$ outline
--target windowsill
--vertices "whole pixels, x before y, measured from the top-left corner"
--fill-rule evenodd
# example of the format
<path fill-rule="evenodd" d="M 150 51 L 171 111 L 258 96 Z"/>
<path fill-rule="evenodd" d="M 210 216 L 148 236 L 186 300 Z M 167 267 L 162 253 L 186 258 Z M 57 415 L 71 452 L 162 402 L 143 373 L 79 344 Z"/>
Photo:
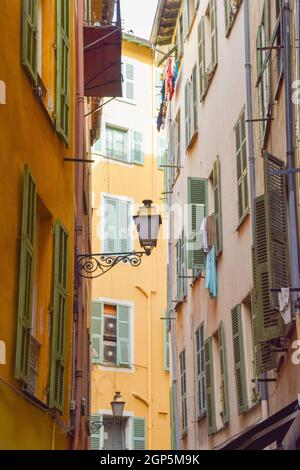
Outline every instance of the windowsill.
<path fill-rule="evenodd" d="M 114 100 L 125 104 L 127 104 L 133 106 L 137 106 L 137 102 L 133 100 L 132 102 L 131 100 L 124 98 L 117 98 Z"/>
<path fill-rule="evenodd" d="M 239 4 L 237 5 L 237 9 L 229 26 L 226 31 L 226 38 L 228 38 L 229 37 L 234 25 L 240 9 L 242 1 L 240 0 Z"/>
<path fill-rule="evenodd" d="M 35 405 L 41 408 L 46 411 L 47 410 L 49 409 L 49 406 L 44 402 L 37 398 L 36 396 L 29 392 L 24 388 L 22 390 L 23 395 Z"/>
<path fill-rule="evenodd" d="M 216 72 L 218 65 L 218 61 L 213 67 L 209 73 L 209 77 L 208 77 L 204 92 L 200 98 L 200 102 L 202 102 L 203 103 L 207 95 L 212 82 Z M 207 69 L 206 74 L 208 74 L 208 70 Z"/>
<path fill-rule="evenodd" d="M 186 150 L 188 153 L 191 149 L 198 136 L 199 132 L 197 128 L 195 131 L 194 129 L 193 135 L 191 137 L 186 149 Z"/>
<path fill-rule="evenodd" d="M 197 419 L 197 423 L 202 422 L 200 421 L 205 421 L 203 420 L 207 417 L 207 413 L 206 411 L 203 413 L 198 415 L 196 421 Z"/>
<path fill-rule="evenodd" d="M 250 211 L 248 208 L 247 210 L 244 214 L 240 219 L 237 226 L 236 231 L 239 231 L 242 226 L 248 218 L 250 215 Z"/>

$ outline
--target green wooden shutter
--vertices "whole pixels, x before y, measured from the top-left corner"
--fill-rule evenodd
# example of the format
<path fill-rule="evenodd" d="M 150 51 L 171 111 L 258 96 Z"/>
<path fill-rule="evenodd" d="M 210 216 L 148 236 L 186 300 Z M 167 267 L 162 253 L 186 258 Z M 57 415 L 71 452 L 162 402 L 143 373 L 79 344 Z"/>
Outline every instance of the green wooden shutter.
<path fill-rule="evenodd" d="M 228 35 L 231 24 L 231 7 L 230 0 L 224 0 L 225 19 L 225 25 L 226 35 Z"/>
<path fill-rule="evenodd" d="M 168 321 L 166 320 L 164 320 L 164 369 L 167 371 L 171 370 L 170 369 L 170 347 L 169 338 Z M 165 316 L 167 316 L 167 312 L 165 312 Z"/>
<path fill-rule="evenodd" d="M 181 243 L 181 268 L 182 284 L 181 282 L 182 290 L 182 294 L 181 296 L 182 298 L 186 296 L 188 291 L 187 272 L 187 260 L 186 243 L 185 234 L 183 230 L 182 234 Z"/>
<path fill-rule="evenodd" d="M 236 386 L 237 399 L 237 403 L 238 413 L 242 414 L 248 410 L 248 403 L 247 386 L 245 365 L 244 348 L 244 342 L 242 325 L 241 310 L 241 306 L 240 304 L 235 307 L 231 310 L 232 322 L 233 344 L 234 363 Z"/>
<path fill-rule="evenodd" d="M 205 51 L 205 19 L 203 16 L 200 20 L 198 27 L 198 56 L 199 72 L 200 94 L 200 99 L 203 99 L 205 92 L 206 88 L 205 77 L 206 72 Z"/>
<path fill-rule="evenodd" d="M 193 134 L 197 129 L 198 131 L 198 103 L 197 82 L 197 65 L 195 64 L 192 75 L 192 81 L 191 85 L 192 89 L 192 94 L 193 114 L 193 118 L 192 120 L 193 124 L 192 129 L 193 127 Z"/>
<path fill-rule="evenodd" d="M 56 56 L 56 124 L 57 132 L 63 137 L 68 145 L 70 138 L 70 65 L 71 59 L 70 45 L 71 23 L 71 6 L 72 2 L 63 0 L 56 0 L 57 10 L 57 33 Z"/>
<path fill-rule="evenodd" d="M 15 377 L 28 384 L 29 372 L 30 342 L 32 323 L 33 293 L 33 288 L 35 265 L 36 222 L 36 184 L 27 165 L 24 172 L 23 192 L 22 213 L 21 244 L 20 255 L 19 285 L 18 300 L 18 314 L 17 331 L 16 354 Z"/>
<path fill-rule="evenodd" d="M 37 82 L 37 62 L 38 40 L 38 0 L 23 0 L 23 21 L 22 44 L 22 63 L 31 77 L 36 84 Z"/>
<path fill-rule="evenodd" d="M 181 258 L 181 252 L 182 254 L 181 247 L 181 239 L 179 239 L 176 244 L 176 249 L 177 269 L 177 299 L 178 301 L 181 300 L 182 296 L 182 285 L 183 279 L 179 276 L 181 276 L 181 265 L 182 267 Z"/>
<path fill-rule="evenodd" d="M 190 80 L 188 79 L 185 86 L 185 130 L 186 148 L 187 148 L 190 142 L 190 137 L 191 137 L 190 133 L 191 129 L 190 110 Z"/>
<path fill-rule="evenodd" d="M 215 223 L 216 227 L 216 246 L 217 254 L 221 253 L 223 249 L 222 223 L 222 212 L 221 193 L 221 189 L 220 166 L 220 162 L 218 157 L 214 163 L 213 168 L 213 180 L 214 202 Z"/>
<path fill-rule="evenodd" d="M 218 47 L 217 26 L 217 4 L 216 0 L 210 0 L 210 15 L 211 37 L 211 63 L 212 67 L 216 67 L 218 60 Z"/>
<path fill-rule="evenodd" d="M 200 228 L 204 217 L 207 217 L 207 203 L 208 183 L 206 179 L 196 178 L 188 178 L 188 197 L 189 213 L 188 228 L 189 232 L 187 238 L 188 266 L 191 269 L 205 269 L 205 253 L 202 247 L 201 249 L 202 243 L 200 233 Z"/>
<path fill-rule="evenodd" d="M 49 404 L 50 408 L 55 408 L 63 412 L 64 400 L 65 359 L 66 349 L 67 305 L 68 271 L 68 234 L 66 230 L 58 220 L 55 224 L 54 241 L 54 260 L 53 283 L 52 329 L 51 363 L 50 378 L 50 387 Z"/>
<path fill-rule="evenodd" d="M 134 417 L 133 419 L 132 417 L 132 450 L 146 450 L 146 422 L 145 418 L 138 418 Z"/>
<path fill-rule="evenodd" d="M 208 435 L 212 435 L 217 431 L 216 420 L 215 398 L 214 381 L 213 355 L 212 346 L 212 337 L 209 337 L 205 342 L 205 366 L 206 388 L 206 404 L 207 408 L 208 428 Z"/>
<path fill-rule="evenodd" d="M 108 253 L 114 253 L 118 251 L 118 239 L 117 239 L 119 231 L 118 223 L 118 219 L 119 205 L 117 200 L 109 197 L 104 197 L 104 217 L 105 221 L 104 228 L 104 251 Z"/>
<path fill-rule="evenodd" d="M 197 389 L 198 401 L 198 410 L 200 417 L 206 413 L 206 396 L 205 388 L 206 390 L 205 383 L 205 355 L 204 332 L 204 328 L 203 323 L 196 332 L 197 356 L 196 361 L 197 359 L 197 379 L 198 385 Z"/>
<path fill-rule="evenodd" d="M 130 241 L 130 202 L 121 200 L 119 202 L 119 225 L 118 223 L 119 228 L 118 233 L 120 238 L 119 241 L 119 246 L 118 250 L 122 253 L 130 252 L 131 239 Z"/>
<path fill-rule="evenodd" d="M 102 446 L 102 436 L 103 428 L 99 426 L 102 422 L 102 416 L 97 414 L 92 414 L 91 417 L 92 424 L 94 427 L 95 431 L 91 434 L 90 441 L 90 450 L 101 450 Z"/>
<path fill-rule="evenodd" d="M 173 382 L 170 388 L 170 418 L 171 438 L 171 449 L 174 450 L 176 449 L 176 437 L 175 418 L 175 402 L 174 385 Z"/>
<path fill-rule="evenodd" d="M 143 165 L 144 163 L 143 141 L 143 134 L 139 132 L 133 130 L 132 135 L 132 147 L 131 151 L 132 157 L 132 162 L 139 165 Z"/>
<path fill-rule="evenodd" d="M 101 364 L 103 361 L 103 303 L 94 301 L 92 303 L 92 352 L 93 350 L 92 359 L 92 363 L 97 364 Z"/>
<path fill-rule="evenodd" d="M 117 308 L 117 357 L 119 366 L 125 366 L 130 367 L 130 307 L 118 305 Z"/>
<path fill-rule="evenodd" d="M 218 331 L 219 344 L 220 352 L 221 377 L 221 388 L 222 400 L 223 422 L 224 424 L 228 423 L 230 418 L 229 404 L 228 387 L 228 379 L 227 364 L 226 351 L 225 340 L 224 325 L 221 321 Z"/>

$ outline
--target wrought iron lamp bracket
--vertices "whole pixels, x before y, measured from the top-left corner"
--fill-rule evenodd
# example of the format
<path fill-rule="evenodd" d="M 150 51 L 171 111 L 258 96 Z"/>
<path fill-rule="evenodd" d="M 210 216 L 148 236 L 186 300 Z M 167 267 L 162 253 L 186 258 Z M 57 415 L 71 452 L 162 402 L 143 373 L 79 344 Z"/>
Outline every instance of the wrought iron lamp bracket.
<path fill-rule="evenodd" d="M 115 266 L 121 263 L 129 265 L 133 267 L 138 267 L 141 263 L 143 254 L 149 257 L 154 247 L 145 247 L 143 251 L 135 251 L 123 253 L 111 253 L 89 254 L 81 254 L 77 255 L 77 272 L 79 276 L 85 278 L 90 279 L 94 279 L 99 277 L 111 270 Z"/>

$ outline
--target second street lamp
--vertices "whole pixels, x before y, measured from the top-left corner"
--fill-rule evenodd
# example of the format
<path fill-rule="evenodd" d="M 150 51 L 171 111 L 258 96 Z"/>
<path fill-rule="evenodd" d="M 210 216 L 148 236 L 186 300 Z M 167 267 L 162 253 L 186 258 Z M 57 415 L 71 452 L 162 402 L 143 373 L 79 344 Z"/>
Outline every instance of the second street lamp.
<path fill-rule="evenodd" d="M 76 271 L 78 276 L 91 279 L 99 277 L 109 271 L 115 266 L 120 263 L 129 264 L 133 267 L 138 267 L 141 263 L 143 255 L 149 256 L 157 244 L 159 229 L 162 222 L 161 216 L 157 214 L 151 200 L 143 200 L 143 206 L 140 207 L 137 215 L 133 217 L 138 231 L 140 244 L 143 251 L 136 251 L 120 253 L 111 253 L 79 254 L 76 258 Z"/>

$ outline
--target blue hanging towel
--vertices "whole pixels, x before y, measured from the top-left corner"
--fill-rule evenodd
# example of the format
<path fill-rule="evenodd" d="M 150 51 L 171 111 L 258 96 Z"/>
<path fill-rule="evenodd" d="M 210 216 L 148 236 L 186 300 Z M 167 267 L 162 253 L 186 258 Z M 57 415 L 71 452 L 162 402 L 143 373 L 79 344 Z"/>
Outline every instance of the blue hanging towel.
<path fill-rule="evenodd" d="M 214 246 L 210 251 L 207 256 L 206 263 L 206 287 L 209 291 L 212 298 L 216 298 L 217 296 L 217 269 L 216 262 L 217 264 L 216 255 L 216 250 Z"/>

